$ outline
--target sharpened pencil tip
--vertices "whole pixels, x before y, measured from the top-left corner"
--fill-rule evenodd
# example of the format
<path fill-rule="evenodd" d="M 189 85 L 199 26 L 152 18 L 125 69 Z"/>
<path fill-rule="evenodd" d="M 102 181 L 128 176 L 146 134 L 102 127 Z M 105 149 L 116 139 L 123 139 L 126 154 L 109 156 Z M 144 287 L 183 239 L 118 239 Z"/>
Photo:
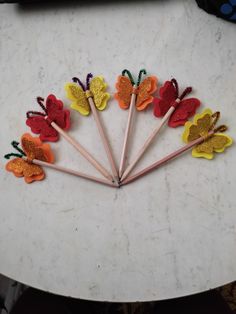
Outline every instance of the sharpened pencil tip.
<path fill-rule="evenodd" d="M 121 188 L 122 184 L 121 180 L 119 178 L 118 184 L 118 188 Z"/>

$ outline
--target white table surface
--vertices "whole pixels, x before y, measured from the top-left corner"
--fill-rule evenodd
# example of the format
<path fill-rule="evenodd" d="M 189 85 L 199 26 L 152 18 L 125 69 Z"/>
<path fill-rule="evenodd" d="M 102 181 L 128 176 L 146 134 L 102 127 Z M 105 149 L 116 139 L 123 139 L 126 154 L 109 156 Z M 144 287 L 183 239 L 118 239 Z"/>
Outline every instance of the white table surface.
<path fill-rule="evenodd" d="M 236 279 L 236 206 L 235 145 L 224 154 L 219 155 L 212 161 L 192 158 L 190 152 L 140 180 L 120 189 L 109 188 L 51 170 L 47 170 L 47 180 L 29 185 L 4 170 L 5 160 L 1 157 L 0 197 L 0 272 L 31 286 L 63 295 L 95 300 L 122 301 L 141 301 L 166 299 L 208 290 Z M 222 122 L 230 125 L 229 134 L 235 138 L 236 124 L 236 25 L 228 23 L 207 14 L 198 8 L 194 1 L 146 1 L 123 3 L 115 2 L 63 6 L 21 9 L 16 5 L 0 5 L 0 68 L 1 72 L 0 97 L 0 156 L 11 151 L 10 142 L 29 130 L 25 125 L 25 112 L 30 109 L 37 109 L 34 98 L 54 93 L 67 104 L 63 84 L 74 76 L 84 77 L 89 72 L 104 75 L 110 87 L 109 91 L 114 94 L 116 78 L 125 67 L 136 73 L 144 66 L 150 74 L 156 74 L 161 82 L 175 76 L 182 87 L 192 85 L 203 106 L 222 111 Z M 92 117 L 83 117 L 72 111 L 72 134 L 102 161 L 106 164 L 106 158 Z M 117 161 L 120 155 L 128 112 L 119 109 L 116 101 L 111 100 L 107 109 L 102 115 Z M 180 147 L 183 128 L 175 129 L 166 128 L 140 164 L 139 169 Z M 94 170 L 62 139 L 53 145 L 58 164 L 95 174 Z M 137 115 L 131 150 L 131 158 L 157 122 L 150 111 Z"/>

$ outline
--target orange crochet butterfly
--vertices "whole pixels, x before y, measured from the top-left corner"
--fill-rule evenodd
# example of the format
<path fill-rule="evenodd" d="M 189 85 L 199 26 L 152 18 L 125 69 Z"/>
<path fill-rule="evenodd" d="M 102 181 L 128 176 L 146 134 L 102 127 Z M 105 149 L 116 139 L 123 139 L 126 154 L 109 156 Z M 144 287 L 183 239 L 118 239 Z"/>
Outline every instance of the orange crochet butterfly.
<path fill-rule="evenodd" d="M 126 68 L 118 78 L 116 85 L 117 93 L 113 96 L 118 100 L 119 106 L 123 109 L 128 109 L 130 105 L 132 93 L 136 93 L 136 108 L 139 112 L 145 109 L 152 103 L 153 99 L 152 95 L 157 89 L 157 78 L 154 76 L 148 76 L 141 82 L 142 75 L 145 74 L 146 76 L 146 70 L 144 69 L 140 70 L 138 77 L 137 84 L 135 82 L 130 72 Z"/>
<path fill-rule="evenodd" d="M 18 147 L 19 143 L 15 141 L 11 143 L 14 148 L 19 152 L 17 153 L 11 153 L 4 156 L 6 159 L 10 159 L 10 157 L 16 157 L 8 162 L 5 167 L 7 171 L 11 172 L 17 177 L 24 177 L 26 183 L 30 183 L 34 181 L 39 181 L 44 179 L 45 174 L 41 166 L 32 163 L 31 160 L 36 159 L 47 162 L 52 163 L 54 162 L 54 156 L 52 152 L 49 144 L 43 144 L 38 137 L 32 137 L 30 134 L 26 133 L 21 137 L 21 143 L 22 149 Z"/>

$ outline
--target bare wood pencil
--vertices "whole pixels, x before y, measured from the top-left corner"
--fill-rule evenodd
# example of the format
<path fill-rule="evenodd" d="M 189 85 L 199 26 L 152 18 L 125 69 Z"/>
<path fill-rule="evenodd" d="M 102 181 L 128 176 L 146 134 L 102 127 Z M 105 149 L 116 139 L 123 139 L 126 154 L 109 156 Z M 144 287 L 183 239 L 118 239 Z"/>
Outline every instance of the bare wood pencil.
<path fill-rule="evenodd" d="M 160 123 L 153 131 L 147 139 L 144 144 L 141 148 L 137 155 L 134 159 L 126 169 L 123 174 L 121 180 L 122 182 L 128 176 L 135 166 L 144 154 L 150 145 L 153 141 L 156 136 L 160 131 L 161 129 L 166 123 L 170 117 L 173 112 L 174 112 L 175 108 L 174 106 L 171 106 L 167 112 L 162 119 Z"/>
<path fill-rule="evenodd" d="M 92 97 L 88 97 L 88 99 L 93 116 L 97 125 L 98 130 L 104 146 L 106 153 L 108 159 L 110 164 L 113 176 L 116 181 L 119 181 L 119 177 L 117 168 L 115 164 L 114 158 L 112 154 L 111 148 L 106 135 L 103 127 L 97 110 L 95 106 L 94 101 Z"/>
<path fill-rule="evenodd" d="M 113 182 L 113 179 L 111 175 L 95 158 L 79 143 L 73 138 L 69 135 L 54 122 L 51 122 L 51 126 L 61 134 L 76 150 L 80 152 L 81 155 L 97 169 L 105 178 L 112 182 Z"/>
<path fill-rule="evenodd" d="M 133 116 L 135 111 L 136 95 L 135 93 L 132 93 L 131 100 L 130 104 L 129 111 L 128 119 L 125 134 L 124 141 L 121 158 L 119 170 L 119 177 L 121 178 L 123 174 L 125 165 L 125 163 L 127 159 L 128 146 L 131 129 Z M 135 89 L 135 85 L 134 84 L 133 89 Z"/>
<path fill-rule="evenodd" d="M 154 170 L 171 160 L 175 158 L 183 153 L 188 150 L 192 148 L 192 147 L 201 143 L 205 140 L 206 137 L 201 137 L 191 142 L 174 152 L 170 154 L 158 161 L 149 166 L 137 173 L 132 176 L 129 177 L 122 182 L 122 185 L 124 185 L 132 182 Z M 209 136 L 215 132 L 213 131 L 212 131 L 208 133 Z"/>
<path fill-rule="evenodd" d="M 77 176 L 88 180 L 96 182 L 102 184 L 112 187 L 118 187 L 118 185 L 114 183 L 114 184 L 107 181 L 108 180 L 103 179 L 88 175 L 78 171 L 73 170 L 57 165 L 42 161 L 37 159 L 33 159 L 31 162 L 35 164 L 40 166 L 45 167 L 51 168 L 61 172 Z M 23 156 L 22 159 L 26 160 L 26 161 L 28 160 L 26 156 Z"/>

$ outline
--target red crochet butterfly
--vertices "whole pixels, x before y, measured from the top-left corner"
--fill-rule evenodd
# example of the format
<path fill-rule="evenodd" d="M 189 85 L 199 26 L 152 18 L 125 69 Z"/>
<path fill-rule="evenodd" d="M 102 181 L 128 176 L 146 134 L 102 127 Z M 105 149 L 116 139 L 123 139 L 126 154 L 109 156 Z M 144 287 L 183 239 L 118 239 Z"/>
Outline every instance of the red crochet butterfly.
<path fill-rule="evenodd" d="M 166 81 L 160 89 L 159 94 L 159 98 L 154 98 L 153 105 L 154 103 L 154 115 L 157 117 L 161 117 L 165 115 L 172 105 L 176 108 L 170 117 L 168 123 L 169 127 L 176 127 L 184 124 L 189 118 L 195 114 L 196 110 L 200 105 L 200 101 L 196 98 L 192 98 L 184 99 L 183 98 L 192 91 L 191 87 L 186 88 L 180 97 L 179 94 L 178 83 L 174 78 L 170 81 Z"/>
<path fill-rule="evenodd" d="M 36 134 L 40 134 L 40 140 L 45 141 L 49 141 L 54 142 L 59 139 L 59 135 L 57 131 L 52 127 L 51 123 L 54 122 L 61 128 L 65 130 L 68 130 L 70 126 L 70 111 L 66 109 L 63 109 L 63 102 L 55 97 L 54 95 L 49 95 L 46 100 L 46 106 L 43 105 L 44 98 L 39 97 L 36 99 L 41 108 L 43 109 L 44 113 L 40 112 L 32 111 L 27 111 L 27 117 L 26 124 L 30 127 L 32 132 Z"/>

